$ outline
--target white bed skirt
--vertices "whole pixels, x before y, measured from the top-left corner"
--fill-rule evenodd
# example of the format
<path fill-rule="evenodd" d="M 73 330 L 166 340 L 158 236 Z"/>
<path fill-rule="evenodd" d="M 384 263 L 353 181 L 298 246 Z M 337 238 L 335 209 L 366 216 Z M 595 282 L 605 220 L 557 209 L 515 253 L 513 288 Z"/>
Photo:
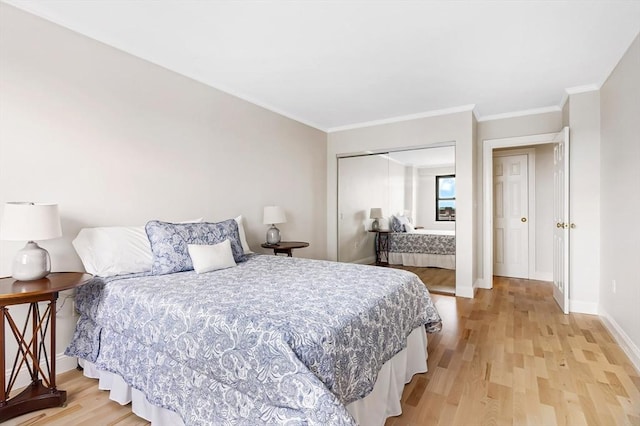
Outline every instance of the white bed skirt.
<path fill-rule="evenodd" d="M 420 253 L 407 253 L 389 252 L 389 264 L 398 265 L 422 267 L 434 267 L 455 270 L 455 255 L 443 255 Z"/>
<path fill-rule="evenodd" d="M 425 328 L 421 326 L 413 330 L 407 340 L 407 347 L 383 365 L 372 392 L 364 398 L 347 405 L 347 409 L 359 425 L 373 426 L 383 425 L 388 417 L 400 415 L 402 411 L 400 401 L 405 384 L 409 382 L 414 374 L 427 371 L 427 339 Z M 153 426 L 179 426 L 184 424 L 180 416 L 175 412 L 150 404 L 142 392 L 129 386 L 119 375 L 97 369 L 94 364 L 79 358 L 79 363 L 84 369 L 84 376 L 99 380 L 98 387 L 102 390 L 110 390 L 110 399 L 124 405 L 131 403 L 133 412 L 140 417 L 150 421 Z"/>

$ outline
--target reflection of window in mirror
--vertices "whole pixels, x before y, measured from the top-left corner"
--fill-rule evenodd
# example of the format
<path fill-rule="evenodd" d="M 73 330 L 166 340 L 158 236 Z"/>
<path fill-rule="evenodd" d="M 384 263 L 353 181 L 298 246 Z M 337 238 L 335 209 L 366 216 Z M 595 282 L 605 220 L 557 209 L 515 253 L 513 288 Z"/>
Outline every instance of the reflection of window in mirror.
<path fill-rule="evenodd" d="M 440 176 L 436 176 L 436 221 L 455 221 L 456 203 L 455 175 L 444 175 Z"/>

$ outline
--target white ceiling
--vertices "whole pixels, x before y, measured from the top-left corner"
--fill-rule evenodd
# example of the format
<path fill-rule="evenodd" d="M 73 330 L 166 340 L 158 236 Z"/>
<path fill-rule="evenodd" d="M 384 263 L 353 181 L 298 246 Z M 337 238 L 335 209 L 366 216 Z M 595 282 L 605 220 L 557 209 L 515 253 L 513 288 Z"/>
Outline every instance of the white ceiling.
<path fill-rule="evenodd" d="M 157 0 L 118 1 L 108 0 L 2 0 L 122 50 L 328 132 L 367 123 L 425 115 L 444 110 L 474 109 L 480 119 L 532 109 L 558 109 L 568 88 L 584 87 L 597 88 L 603 83 L 640 30 L 640 1 L 441 1 L 243 1 Z"/>
<path fill-rule="evenodd" d="M 425 167 L 449 167 L 455 165 L 455 146 L 447 146 L 445 147 L 441 147 L 418 149 L 391 152 L 387 154 L 388 157 L 400 163 L 408 166 Z"/>

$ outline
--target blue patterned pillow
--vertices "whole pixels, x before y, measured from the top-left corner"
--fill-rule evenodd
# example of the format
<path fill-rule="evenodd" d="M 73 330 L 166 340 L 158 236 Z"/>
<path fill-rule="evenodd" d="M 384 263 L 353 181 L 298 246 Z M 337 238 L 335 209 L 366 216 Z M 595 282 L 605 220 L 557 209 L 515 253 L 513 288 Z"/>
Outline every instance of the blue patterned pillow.
<path fill-rule="evenodd" d="M 410 220 L 405 216 L 397 216 L 396 218 L 398 221 L 399 222 L 401 231 L 399 232 L 407 232 L 406 224 L 407 226 L 407 224 L 411 225 Z"/>
<path fill-rule="evenodd" d="M 402 232 L 404 231 L 403 226 L 399 219 L 395 216 L 391 216 L 390 224 L 390 228 L 392 232 Z"/>
<path fill-rule="evenodd" d="M 194 268 L 188 250 L 188 244 L 196 244 L 211 245 L 223 242 L 225 240 L 230 240 L 234 261 L 240 262 L 245 260 L 244 252 L 241 245 L 237 222 L 233 218 L 219 223 L 185 223 L 179 224 L 156 221 L 151 221 L 147 223 L 145 228 L 151 247 L 153 257 L 152 270 L 152 275 L 159 275 L 191 270 Z"/>

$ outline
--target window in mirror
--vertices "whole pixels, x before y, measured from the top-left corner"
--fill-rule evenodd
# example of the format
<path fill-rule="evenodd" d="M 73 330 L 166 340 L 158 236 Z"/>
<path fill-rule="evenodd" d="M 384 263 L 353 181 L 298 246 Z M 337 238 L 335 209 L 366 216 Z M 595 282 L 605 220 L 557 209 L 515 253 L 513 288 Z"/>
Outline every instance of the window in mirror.
<path fill-rule="evenodd" d="M 436 221 L 455 221 L 456 205 L 455 175 L 442 175 L 440 176 L 436 176 Z"/>

